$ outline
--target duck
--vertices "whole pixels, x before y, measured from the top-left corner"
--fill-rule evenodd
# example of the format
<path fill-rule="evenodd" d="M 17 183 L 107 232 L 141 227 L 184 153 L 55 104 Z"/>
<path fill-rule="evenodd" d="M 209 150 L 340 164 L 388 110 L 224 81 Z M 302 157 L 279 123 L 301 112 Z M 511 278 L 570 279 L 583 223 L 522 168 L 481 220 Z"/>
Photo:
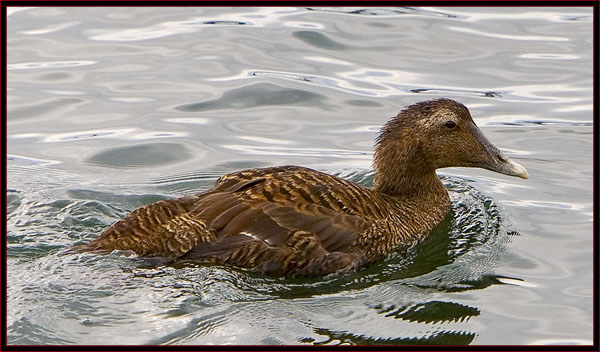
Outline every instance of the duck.
<path fill-rule="evenodd" d="M 445 217 L 451 209 L 450 196 L 435 170 L 450 167 L 476 167 L 525 179 L 529 178 L 526 168 L 511 159 L 488 140 L 474 122 L 467 107 L 455 100 L 440 98 L 416 103 L 406 107 L 384 125 L 375 140 L 373 163 L 374 178 L 372 187 L 367 187 L 342 178 L 305 167 L 291 165 L 248 169 L 226 174 L 217 179 L 212 189 L 194 195 L 160 201 L 140 207 L 102 232 L 100 236 L 88 243 L 74 247 L 77 252 L 109 253 L 116 250 L 135 253 L 139 257 L 165 258 L 172 263 L 185 263 L 229 265 L 244 270 L 270 275 L 295 276 L 310 276 L 359 270 L 396 252 L 405 250 L 421 242 Z"/>

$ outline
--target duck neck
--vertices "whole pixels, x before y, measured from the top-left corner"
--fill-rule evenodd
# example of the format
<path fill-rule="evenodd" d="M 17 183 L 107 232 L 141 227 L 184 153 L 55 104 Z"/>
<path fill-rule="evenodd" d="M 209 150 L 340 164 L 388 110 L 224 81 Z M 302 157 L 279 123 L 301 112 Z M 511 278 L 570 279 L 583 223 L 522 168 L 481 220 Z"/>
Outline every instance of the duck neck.
<path fill-rule="evenodd" d="M 439 196 L 447 198 L 448 194 L 440 179 L 438 177 L 433 166 L 426 162 L 421 153 L 408 153 L 405 151 L 385 147 L 376 149 L 374 161 L 374 190 L 392 196 L 405 198 L 420 197 L 432 197 Z"/>
<path fill-rule="evenodd" d="M 433 197 L 438 196 L 447 197 L 447 192 L 443 184 L 434 170 L 423 174 L 415 174 L 409 170 L 404 169 L 403 171 L 397 170 L 390 172 L 387 170 L 375 170 L 374 190 L 391 196 L 404 198 L 425 197 Z"/>

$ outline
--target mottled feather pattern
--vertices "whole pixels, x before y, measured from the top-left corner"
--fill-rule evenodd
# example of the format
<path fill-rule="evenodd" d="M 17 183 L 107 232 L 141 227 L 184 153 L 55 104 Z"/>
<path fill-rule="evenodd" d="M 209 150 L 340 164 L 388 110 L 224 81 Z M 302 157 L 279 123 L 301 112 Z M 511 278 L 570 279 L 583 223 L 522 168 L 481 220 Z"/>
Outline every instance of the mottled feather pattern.
<path fill-rule="evenodd" d="M 105 252 L 115 250 L 134 250 L 139 256 L 156 256 L 173 257 L 190 250 L 203 240 L 210 240 L 200 228 L 204 226 L 203 222 L 189 217 L 188 213 L 196 200 L 192 197 L 187 197 L 171 200 L 164 200 L 139 208 L 107 229 L 100 237 L 86 245 L 82 245 L 81 249 Z"/>
<path fill-rule="evenodd" d="M 127 250 L 134 248 L 137 255 L 167 257 L 176 260 L 230 264 L 256 271 L 297 275 L 323 274 L 344 269 L 354 269 L 374 260 L 407 239 L 401 235 L 394 241 L 389 241 L 388 234 L 397 231 L 388 220 L 394 199 L 388 199 L 370 189 L 336 177 L 310 169 L 294 166 L 247 170 L 226 175 L 218 179 L 211 191 L 195 196 L 157 202 L 140 208 L 108 229 L 97 239 L 85 246 L 87 250 L 111 251 L 116 249 Z M 422 232 L 430 230 L 423 227 Z"/>

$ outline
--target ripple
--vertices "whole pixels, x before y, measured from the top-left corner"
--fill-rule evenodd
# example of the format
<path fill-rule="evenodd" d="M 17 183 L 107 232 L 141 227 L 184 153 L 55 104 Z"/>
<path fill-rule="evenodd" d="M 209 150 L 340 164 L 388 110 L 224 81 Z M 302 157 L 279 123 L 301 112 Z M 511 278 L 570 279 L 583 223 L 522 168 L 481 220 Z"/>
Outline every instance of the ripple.
<path fill-rule="evenodd" d="M 538 42 L 542 41 L 563 42 L 569 41 L 569 38 L 563 37 L 541 36 L 519 35 L 514 34 L 514 35 L 486 32 L 477 30 L 470 28 L 461 27 L 453 26 L 448 26 L 447 29 L 452 31 L 470 34 L 475 35 L 482 37 L 494 38 L 501 39 L 521 41 L 527 41 Z"/>
<path fill-rule="evenodd" d="M 167 138 L 184 137 L 189 134 L 186 132 L 156 131 L 140 133 L 134 133 L 138 130 L 134 128 L 123 128 L 121 129 L 108 129 L 92 130 L 72 132 L 48 135 L 47 137 L 43 138 L 43 142 L 49 143 L 78 141 L 96 139 L 104 139 L 108 138 L 126 140 L 150 140 L 160 138 Z M 45 134 L 33 134 L 29 135 L 24 136 L 30 138 L 43 136 Z M 13 136 L 17 138 L 25 138 L 22 136 Z"/>
<path fill-rule="evenodd" d="M 47 166 L 60 164 L 63 162 L 58 160 L 53 160 L 34 158 L 17 155 L 11 154 L 7 154 L 6 158 L 7 162 L 15 163 L 20 166 L 33 167 L 45 167 Z"/>
<path fill-rule="evenodd" d="M 219 20 L 216 20 L 212 21 L 205 21 L 201 23 L 204 25 L 248 25 L 251 24 L 247 22 L 235 21 L 229 21 L 223 20 L 217 21 Z"/>
<path fill-rule="evenodd" d="M 79 95 L 84 95 L 87 93 L 83 91 L 67 90 L 48 90 L 44 92 L 55 95 L 64 95 L 68 96 Z"/>
<path fill-rule="evenodd" d="M 130 29 L 115 31 L 111 31 L 107 32 L 103 30 L 104 33 L 90 36 L 88 39 L 98 41 L 141 41 L 159 38 L 178 34 L 191 33 L 198 31 L 194 27 L 186 26 L 182 23 L 173 23 L 167 22 L 143 28 Z M 96 30 L 93 32 L 100 32 L 100 30 Z"/>
<path fill-rule="evenodd" d="M 410 86 L 403 84 L 399 84 L 398 82 L 408 83 L 414 81 L 418 81 L 421 75 L 405 71 L 395 70 L 388 70 L 365 68 L 356 68 L 349 71 L 342 71 L 335 73 L 342 78 L 337 78 L 333 76 L 310 75 L 292 72 L 276 71 L 266 71 L 246 70 L 238 74 L 232 76 L 214 79 L 209 79 L 212 81 L 231 81 L 255 77 L 262 78 L 272 78 L 282 80 L 287 80 L 334 89 L 342 92 L 347 93 L 370 97 L 384 97 L 400 95 L 402 90 L 409 90 Z M 321 58 L 311 57 L 315 61 L 321 61 Z M 379 103 L 370 102 L 371 106 Z"/>
<path fill-rule="evenodd" d="M 51 62 L 32 62 L 12 64 L 7 64 L 7 70 L 16 70 L 39 69 L 65 68 L 72 67 L 77 67 L 93 65 L 98 63 L 98 61 L 53 61 Z"/>
<path fill-rule="evenodd" d="M 186 341 L 190 341 L 192 343 L 200 337 L 206 336 L 206 337 L 210 338 L 216 334 L 220 334 L 220 330 L 229 322 L 230 318 L 220 310 L 214 313 L 201 316 L 201 317 L 192 319 L 185 327 L 165 338 L 159 339 L 149 343 L 150 345 L 173 344 L 179 344 L 186 343 Z"/>
<path fill-rule="evenodd" d="M 35 9 L 37 7 L 23 7 L 11 6 L 6 8 L 7 14 L 7 16 L 10 16 L 14 14 L 19 12 L 24 11 L 31 9 Z"/>
<path fill-rule="evenodd" d="M 559 112 L 577 112 L 584 111 L 593 112 L 594 106 L 590 104 L 571 104 L 567 106 L 564 106 L 554 109 L 554 111 Z"/>
<path fill-rule="evenodd" d="M 465 12 L 461 12 L 450 10 L 444 10 L 447 14 L 459 16 L 465 22 L 492 21 L 496 20 L 517 21 L 531 21 L 532 19 L 543 20 L 550 22 L 581 21 L 591 22 L 593 18 L 591 15 L 584 13 L 572 15 L 564 15 L 559 12 L 543 11 L 524 11 L 522 8 L 515 11 L 507 11 L 505 12 L 495 11 L 491 9 L 487 12 L 481 8 L 474 11 Z"/>
<path fill-rule="evenodd" d="M 100 34 L 95 34 L 89 37 L 90 40 L 101 41 L 141 41 L 160 38 L 175 35 L 191 33 L 200 31 L 202 27 L 211 26 L 243 26 L 252 24 L 246 21 L 226 20 L 208 20 L 196 18 L 196 19 L 180 21 L 171 21 L 159 23 L 146 27 L 113 31 L 101 30 L 92 30 L 91 33 L 102 33 Z"/>
<path fill-rule="evenodd" d="M 211 188 L 216 180 L 225 173 L 221 171 L 216 171 L 205 171 L 193 172 L 177 173 L 169 176 L 153 178 L 148 184 L 151 185 L 158 190 L 160 190 L 169 194 L 180 195 L 196 194 L 207 190 Z"/>
<path fill-rule="evenodd" d="M 338 58 L 334 58 L 325 56 L 306 56 L 302 57 L 306 60 L 311 61 L 322 63 L 331 64 L 335 65 L 342 66 L 356 67 L 356 65 L 349 61 L 345 61 Z"/>
<path fill-rule="evenodd" d="M 190 117 L 186 118 L 168 118 L 164 119 L 164 121 L 173 123 L 188 124 L 195 124 L 193 125 L 202 124 L 206 124 L 210 121 L 209 120 L 205 118 L 195 117 Z"/>
<path fill-rule="evenodd" d="M 526 102 L 530 103 L 535 102 L 553 102 L 565 105 L 582 102 L 580 97 L 573 97 L 571 98 L 566 95 L 567 92 L 581 92 L 585 90 L 584 88 L 577 88 L 568 84 L 538 85 L 531 85 L 521 84 L 523 85 L 508 87 L 503 87 L 499 90 L 503 92 L 502 96 L 504 101 Z M 563 91 L 565 94 L 561 96 L 556 95 L 556 91 Z"/>
<path fill-rule="evenodd" d="M 124 129 L 101 130 L 93 130 L 73 132 L 57 134 L 53 134 L 43 139 L 44 142 L 54 143 L 55 142 L 62 142 L 84 140 L 90 139 L 107 138 L 115 138 L 124 136 L 131 133 L 135 131 L 135 129 L 129 128 L 122 128 Z"/>
<path fill-rule="evenodd" d="M 124 168 L 133 168 L 173 164 L 179 162 L 190 159 L 192 156 L 191 152 L 184 146 L 180 144 L 164 143 L 151 143 L 147 144 L 112 148 L 108 150 L 97 153 L 86 159 L 86 163 L 103 167 Z"/>
<path fill-rule="evenodd" d="M 116 211 L 113 207 L 105 205 L 95 201 L 58 199 L 55 194 L 51 200 L 43 200 L 37 195 L 37 200 L 33 200 L 31 192 L 24 191 L 19 193 L 20 197 L 18 207 L 13 208 L 7 219 L 10 229 L 7 235 L 7 255 L 14 258 L 22 258 L 26 260 L 45 256 L 66 244 L 70 244 L 75 239 L 88 238 L 108 224 L 107 216 L 112 217 L 124 216 L 122 212 Z"/>
<path fill-rule="evenodd" d="M 487 125 L 500 125 L 515 126 L 538 125 L 563 126 L 582 126 L 593 127 L 594 122 L 586 121 L 579 121 L 556 119 L 535 120 L 525 119 L 515 119 L 509 122 L 507 121 L 500 122 L 498 121 L 492 122 L 488 122 Z"/>
<path fill-rule="evenodd" d="M 360 8 L 362 9 L 338 7 L 332 8 L 321 8 L 316 7 L 312 8 L 307 8 L 307 10 L 312 11 L 336 13 L 363 16 L 390 17 L 394 17 L 408 15 L 433 16 L 436 17 L 459 18 L 465 18 L 465 16 L 447 13 L 441 11 L 424 8 L 403 7 L 401 8 Z"/>
<path fill-rule="evenodd" d="M 571 21 L 588 22 L 593 22 L 594 18 L 593 16 L 589 15 L 584 15 L 574 16 L 568 15 L 570 16 L 560 16 L 559 19 L 561 21 L 566 21 L 573 22 Z"/>
<path fill-rule="evenodd" d="M 302 339 L 301 342 L 310 343 L 317 345 L 357 345 L 361 346 L 370 345 L 451 345 L 467 345 L 472 342 L 476 335 L 470 332 L 454 331 L 437 331 L 421 337 L 411 338 L 377 338 L 349 333 L 341 331 L 334 331 L 327 329 L 319 328 L 314 331 L 319 335 L 326 336 L 326 340 L 320 341 L 316 341 L 311 338 Z"/>
<path fill-rule="evenodd" d="M 22 202 L 23 198 L 20 191 L 12 189 L 7 189 L 6 200 L 6 204 L 7 214 L 8 216 L 18 208 L 20 207 Z"/>
<path fill-rule="evenodd" d="M 72 22 L 67 22 L 53 25 L 40 29 L 23 31 L 19 33 L 29 35 L 39 35 L 52 33 L 60 31 L 77 25 L 81 23 L 80 21 L 76 21 Z"/>
<path fill-rule="evenodd" d="M 467 95 L 475 96 L 492 97 L 490 98 L 498 97 L 502 97 L 502 93 L 498 92 L 490 91 L 479 91 L 460 89 L 454 89 L 446 88 L 448 89 L 432 88 L 413 88 L 408 91 L 415 93 L 421 94 L 425 93 L 428 94 L 445 95 L 447 96 L 449 92 L 454 94 L 458 93 L 461 96 L 469 96 Z"/>
<path fill-rule="evenodd" d="M 253 120 L 249 119 L 245 121 L 237 121 L 227 122 L 223 125 L 227 130 L 241 134 L 257 133 L 260 134 L 277 135 L 279 136 L 293 133 L 301 131 L 303 125 L 298 121 L 277 119 L 268 117 L 270 118 L 262 118 L 258 120 Z"/>
<path fill-rule="evenodd" d="M 365 159 L 372 160 L 372 153 L 348 150 L 320 148 L 304 148 L 282 147 L 276 147 L 241 145 L 230 144 L 228 145 L 223 145 L 224 148 L 243 152 L 248 154 L 259 155 L 296 156 L 314 156 L 356 160 L 357 159 Z"/>
<path fill-rule="evenodd" d="M 222 173 L 215 171 L 200 171 L 196 172 L 192 172 L 178 173 L 168 176 L 155 177 L 151 183 L 152 184 L 160 185 L 165 184 L 176 184 L 180 182 L 194 181 L 205 180 L 215 180 L 221 176 L 222 176 Z"/>
<path fill-rule="evenodd" d="M 338 75 L 348 79 L 338 79 L 331 77 L 312 75 L 304 75 L 288 72 L 264 71 L 247 71 L 246 75 L 250 77 L 270 77 L 279 79 L 292 80 L 338 90 L 344 92 L 371 97 L 380 97 L 398 94 L 398 89 L 391 85 L 396 85 L 396 78 L 403 76 L 405 81 L 409 81 L 412 74 L 403 75 L 403 72 L 380 71 L 365 69 L 355 69 L 357 70 L 346 72 L 339 72 Z M 239 75 L 235 78 L 242 78 Z"/>
<path fill-rule="evenodd" d="M 8 337 L 7 344 L 18 345 L 36 345 L 44 341 L 43 343 L 58 345 L 64 345 L 73 343 L 73 341 L 66 340 L 62 338 L 50 327 L 37 324 L 31 321 L 27 317 L 23 317 L 8 324 L 7 329 Z"/>
<path fill-rule="evenodd" d="M 411 322 L 428 323 L 462 322 L 467 321 L 471 317 L 480 315 L 480 310 L 476 308 L 452 302 L 438 301 L 427 301 L 429 302 L 420 303 L 409 306 L 396 307 L 394 306 L 377 309 L 379 314 L 384 314 L 385 317 L 391 317 L 404 320 Z"/>
<path fill-rule="evenodd" d="M 531 116 L 515 114 L 517 115 L 498 115 L 478 118 L 478 126 L 525 126 L 538 125 L 561 126 L 587 126 L 592 127 L 594 123 L 590 121 L 559 119 L 532 119 Z M 563 111 L 558 111 L 561 109 L 557 109 L 554 111 L 565 112 Z M 579 107 L 583 110 L 584 110 L 584 107 Z"/>
<path fill-rule="evenodd" d="M 177 132 L 157 131 L 153 131 L 155 132 L 141 133 L 137 134 L 131 137 L 131 139 L 136 140 L 147 140 L 159 138 L 165 138 L 184 137 L 188 135 L 188 133 L 184 132 Z"/>
<path fill-rule="evenodd" d="M 588 209 L 589 205 L 582 203 L 554 202 L 548 201 L 542 201 L 521 199 L 518 201 L 512 201 L 508 200 L 504 202 L 508 204 L 515 207 L 541 208 L 553 209 L 565 211 L 566 210 L 574 211 L 580 213 Z"/>
<path fill-rule="evenodd" d="M 504 284 L 508 284 L 518 286 L 531 288 L 532 287 L 539 287 L 536 284 L 524 281 L 525 280 L 512 278 L 500 277 L 502 278 L 498 278 L 498 281 Z"/>
<path fill-rule="evenodd" d="M 308 29 L 306 28 L 315 29 L 319 29 L 321 30 L 325 28 L 323 24 L 322 23 L 314 22 L 307 22 L 291 21 L 287 21 L 286 20 L 285 25 L 292 28 L 303 28 Z"/>
<path fill-rule="evenodd" d="M 575 60 L 580 59 L 580 57 L 576 55 L 565 54 L 549 53 L 525 53 L 527 54 L 523 54 L 519 55 L 520 58 L 529 59 L 554 60 Z"/>
<path fill-rule="evenodd" d="M 541 345 L 545 346 L 554 345 L 562 345 L 560 346 L 569 345 L 587 345 L 591 346 L 595 344 L 594 343 L 593 340 L 585 339 L 543 339 L 539 340 L 536 340 L 528 344 L 533 345 Z"/>
<path fill-rule="evenodd" d="M 329 37 L 324 34 L 320 32 L 304 30 L 305 31 L 297 31 L 293 33 L 293 36 L 312 46 L 322 49 L 331 50 L 343 50 L 347 49 L 347 46 L 329 38 Z"/>
<path fill-rule="evenodd" d="M 43 81 L 65 81 L 69 80 L 72 76 L 68 73 L 64 72 L 55 72 L 57 73 L 52 73 L 40 75 L 38 76 L 38 80 Z"/>
<path fill-rule="evenodd" d="M 277 145 L 287 145 L 292 144 L 292 142 L 285 140 L 278 139 L 268 138 L 253 136 L 241 136 L 238 138 L 246 140 L 260 143 L 264 144 Z"/>
<path fill-rule="evenodd" d="M 129 103 L 136 103 L 134 104 L 141 103 L 146 103 L 155 101 L 155 99 L 144 97 L 117 97 L 113 98 L 110 98 L 109 100 L 118 102 Z"/>
<path fill-rule="evenodd" d="M 180 111 L 189 112 L 208 111 L 224 109 L 236 109 L 236 110 L 278 105 L 323 105 L 326 98 L 320 94 L 298 89 L 289 88 L 267 83 L 257 83 L 246 86 L 225 92 L 221 98 L 203 102 L 181 105 L 175 108 Z"/>
<path fill-rule="evenodd" d="M 74 110 L 83 105 L 89 103 L 89 100 L 81 98 L 70 98 L 62 97 L 60 98 L 53 98 L 21 106 L 13 107 L 8 107 L 9 125 L 15 123 L 15 120 L 46 119 L 60 115 L 62 115 Z"/>

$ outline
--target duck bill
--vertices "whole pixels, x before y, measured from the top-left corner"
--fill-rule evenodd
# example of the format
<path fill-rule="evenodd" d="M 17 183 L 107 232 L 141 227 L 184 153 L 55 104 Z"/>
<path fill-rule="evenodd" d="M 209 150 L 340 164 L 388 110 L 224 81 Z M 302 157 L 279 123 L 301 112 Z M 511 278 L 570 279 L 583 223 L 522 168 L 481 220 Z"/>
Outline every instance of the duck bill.
<path fill-rule="evenodd" d="M 505 156 L 506 160 L 498 165 L 496 165 L 492 168 L 487 169 L 498 172 L 506 175 L 519 177 L 524 179 L 528 179 L 529 177 L 528 171 L 525 167 L 509 158 Z"/>
<path fill-rule="evenodd" d="M 491 142 L 487 139 L 479 129 L 475 126 L 474 131 L 472 131 L 473 135 L 483 149 L 483 154 L 486 155 L 486 159 L 481 166 L 486 169 L 504 174 L 506 175 L 519 177 L 524 179 L 528 179 L 529 175 L 525 167 L 509 158 L 508 156 L 503 153 Z"/>

